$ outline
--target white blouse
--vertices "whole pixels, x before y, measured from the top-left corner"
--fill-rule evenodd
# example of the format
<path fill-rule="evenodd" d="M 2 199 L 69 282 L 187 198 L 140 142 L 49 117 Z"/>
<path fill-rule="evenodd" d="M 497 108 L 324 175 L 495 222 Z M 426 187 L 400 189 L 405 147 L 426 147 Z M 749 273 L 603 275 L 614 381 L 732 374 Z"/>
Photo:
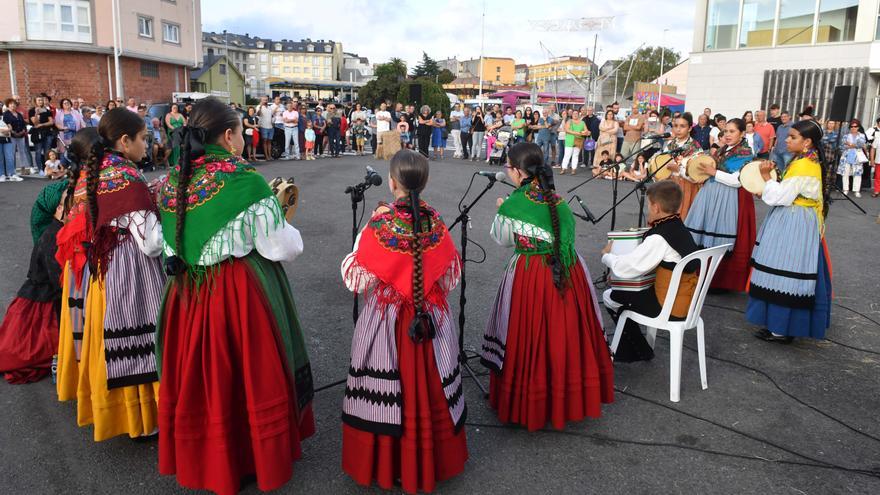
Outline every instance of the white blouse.
<path fill-rule="evenodd" d="M 125 229 L 129 231 L 132 237 L 143 254 L 149 257 L 157 257 L 162 253 L 163 247 L 163 233 L 159 219 L 155 212 L 147 210 L 138 210 L 120 216 L 110 221 L 110 225 L 121 229 Z"/>
<path fill-rule="evenodd" d="M 821 181 L 815 177 L 803 176 L 796 176 L 784 179 L 781 183 L 771 180 L 766 182 L 765 188 L 761 198 L 768 206 L 790 206 L 798 196 L 802 196 L 806 198 L 816 200 L 820 198 L 821 194 Z"/>
<path fill-rule="evenodd" d="M 254 203 L 231 220 L 207 241 L 196 264 L 200 266 L 211 266 L 231 257 L 242 258 L 255 249 L 262 256 L 271 261 L 291 261 L 303 253 L 303 242 L 299 231 L 287 222 L 275 196 L 270 196 Z M 174 248 L 165 241 L 164 246 L 165 254 L 169 256 L 176 254 Z"/>
<path fill-rule="evenodd" d="M 653 272 L 662 261 L 677 263 L 681 260 L 680 254 L 670 246 L 668 242 L 660 235 L 655 234 L 649 236 L 631 252 L 624 255 L 619 255 L 607 253 L 602 256 L 602 263 L 609 267 L 615 276 L 622 279 L 632 279 Z"/>
<path fill-rule="evenodd" d="M 511 247 L 516 245 L 516 238 L 515 233 L 523 236 L 542 240 L 546 242 L 553 242 L 553 233 L 546 230 L 527 223 L 500 215 L 496 215 L 489 234 L 496 243 L 503 247 Z"/>

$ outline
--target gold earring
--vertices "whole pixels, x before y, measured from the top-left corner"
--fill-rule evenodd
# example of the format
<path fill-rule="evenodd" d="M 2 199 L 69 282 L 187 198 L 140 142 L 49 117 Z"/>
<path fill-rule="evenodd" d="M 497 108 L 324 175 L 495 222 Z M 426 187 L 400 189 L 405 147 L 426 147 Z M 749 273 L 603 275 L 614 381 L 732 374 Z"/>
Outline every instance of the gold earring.
<path fill-rule="evenodd" d="M 233 155 L 237 155 L 237 151 L 235 147 L 233 146 L 232 146 L 230 151 L 232 154 Z"/>

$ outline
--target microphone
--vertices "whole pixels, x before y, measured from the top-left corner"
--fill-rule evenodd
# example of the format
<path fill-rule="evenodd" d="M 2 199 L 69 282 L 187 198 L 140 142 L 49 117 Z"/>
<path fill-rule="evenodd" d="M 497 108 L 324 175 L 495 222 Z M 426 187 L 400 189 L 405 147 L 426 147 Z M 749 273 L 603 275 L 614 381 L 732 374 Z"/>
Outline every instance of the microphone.
<path fill-rule="evenodd" d="M 576 216 L 584 220 L 594 224 L 596 223 L 596 218 L 583 201 L 579 195 L 574 195 L 570 201 L 569 199 L 569 203 L 573 200 L 577 201 L 584 213 L 583 215 L 573 212 L 572 213 Z"/>
<path fill-rule="evenodd" d="M 499 181 L 503 181 L 506 177 L 506 173 L 501 171 L 496 172 L 490 171 L 480 171 L 476 173 L 487 178 L 492 182 Z"/>
<path fill-rule="evenodd" d="M 648 136 L 645 137 L 648 139 L 655 139 L 653 140 L 665 139 L 671 137 L 671 133 L 670 132 L 666 132 L 661 134 L 656 134 Z"/>
<path fill-rule="evenodd" d="M 369 165 L 365 167 L 366 171 L 365 182 L 373 186 L 378 186 L 382 184 L 382 178 L 375 169 L 374 169 Z"/>

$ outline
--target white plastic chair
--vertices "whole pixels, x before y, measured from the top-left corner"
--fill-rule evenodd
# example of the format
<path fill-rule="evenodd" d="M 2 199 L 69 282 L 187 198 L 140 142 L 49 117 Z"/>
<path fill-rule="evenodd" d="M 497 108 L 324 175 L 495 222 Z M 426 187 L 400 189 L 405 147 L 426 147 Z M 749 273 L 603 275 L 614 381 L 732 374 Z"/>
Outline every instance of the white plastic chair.
<path fill-rule="evenodd" d="M 696 328 L 702 389 L 708 388 L 706 370 L 705 338 L 703 321 L 700 315 L 710 284 L 721 261 L 730 244 L 724 245 L 697 251 L 685 257 L 675 265 L 662 310 L 658 316 L 653 318 L 628 310 L 623 311 L 618 320 L 611 346 L 612 355 L 616 352 L 626 320 L 631 320 L 647 327 L 647 337 L 649 345 L 654 348 L 657 328 L 670 332 L 670 402 L 680 402 L 680 381 L 684 331 Z M 700 264 L 698 272 L 699 276 L 688 311 L 687 318 L 683 321 L 670 321 L 670 316 L 684 268 L 692 260 L 699 260 Z M 615 310 L 622 305 L 610 299 L 611 289 L 603 292 L 603 300 L 607 308 Z"/>

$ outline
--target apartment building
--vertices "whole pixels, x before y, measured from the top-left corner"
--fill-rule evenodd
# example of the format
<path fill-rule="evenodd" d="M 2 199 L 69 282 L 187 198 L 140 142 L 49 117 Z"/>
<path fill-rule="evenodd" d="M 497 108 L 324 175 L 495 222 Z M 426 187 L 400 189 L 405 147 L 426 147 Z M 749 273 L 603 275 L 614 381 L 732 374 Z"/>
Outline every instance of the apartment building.
<path fill-rule="evenodd" d="M 593 65 L 592 61 L 585 57 L 567 56 L 563 56 L 552 59 L 546 63 L 531 65 L 528 68 L 528 74 L 527 78 L 529 85 L 536 87 L 538 91 L 552 90 L 551 82 L 559 82 L 572 79 L 576 79 L 585 83 L 589 79 Z"/>

